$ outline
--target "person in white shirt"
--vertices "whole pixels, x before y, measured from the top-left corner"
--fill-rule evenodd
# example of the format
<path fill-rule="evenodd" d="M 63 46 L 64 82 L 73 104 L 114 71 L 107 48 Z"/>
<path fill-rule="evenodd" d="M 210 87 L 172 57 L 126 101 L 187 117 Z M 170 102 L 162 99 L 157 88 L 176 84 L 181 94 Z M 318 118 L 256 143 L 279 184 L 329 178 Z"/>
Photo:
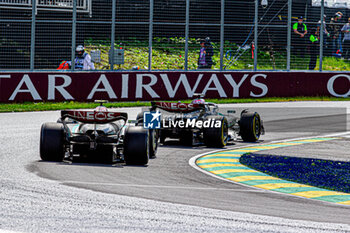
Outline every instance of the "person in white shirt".
<path fill-rule="evenodd" d="M 80 45 L 78 45 L 76 49 L 76 57 L 74 61 L 75 66 L 75 70 L 93 70 L 95 69 L 94 64 L 91 60 L 91 56 L 87 53 L 86 54 L 84 46 Z"/>
<path fill-rule="evenodd" d="M 324 15 L 323 22 L 324 26 L 323 35 L 324 40 L 323 41 L 323 47 L 324 55 L 327 56 L 331 55 L 331 48 L 330 43 L 331 45 L 330 38 L 330 34 L 327 29 L 326 16 L 327 15 Z M 317 25 L 317 29 L 315 34 L 320 41 L 320 37 L 321 33 L 320 34 L 321 28 L 321 20 L 319 20 Z"/>

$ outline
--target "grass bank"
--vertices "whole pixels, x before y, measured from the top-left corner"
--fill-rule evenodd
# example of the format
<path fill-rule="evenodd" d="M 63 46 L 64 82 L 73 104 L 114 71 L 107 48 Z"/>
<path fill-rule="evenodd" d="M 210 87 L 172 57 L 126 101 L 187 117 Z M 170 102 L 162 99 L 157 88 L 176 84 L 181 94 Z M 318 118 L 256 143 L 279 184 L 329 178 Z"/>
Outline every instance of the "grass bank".
<path fill-rule="evenodd" d="M 152 57 L 152 69 L 157 70 L 180 70 L 185 68 L 185 38 L 177 37 L 168 38 L 156 37 L 153 38 Z M 117 48 L 122 47 L 125 51 L 125 57 L 124 64 L 120 66 L 116 65 L 115 69 L 131 70 L 135 65 L 142 69 L 148 69 L 148 55 L 149 57 L 148 41 L 141 41 L 135 38 L 129 38 L 122 40 L 117 40 L 115 47 Z M 250 47 L 245 50 L 240 49 L 238 45 L 229 41 L 224 41 L 224 66 L 228 66 L 226 70 L 253 70 L 254 59 L 252 57 L 252 51 Z M 263 46 L 259 48 L 258 57 L 258 69 L 267 70 L 286 70 L 287 56 L 285 47 L 278 47 L 272 48 L 268 46 Z M 86 39 L 84 44 L 88 53 L 97 49 L 101 51 L 101 62 L 95 64 L 97 70 L 109 70 L 108 53 L 110 49 L 110 40 L 102 40 Z M 323 70 L 340 71 L 350 70 L 350 62 L 334 57 L 323 57 Z M 199 43 L 199 39 L 193 38 L 189 38 L 188 49 L 188 69 L 191 70 L 197 69 L 197 65 L 200 47 Z M 296 70 L 308 70 L 308 65 L 309 61 L 308 54 L 305 59 L 291 55 L 291 69 Z M 212 43 L 214 50 L 213 62 L 214 62 L 212 69 L 220 69 L 220 43 Z M 318 65 L 318 61 L 315 70 L 319 70 Z M 241 54 L 238 59 L 238 54 Z"/>
<path fill-rule="evenodd" d="M 302 158 L 256 154 L 247 154 L 241 157 L 240 162 L 245 165 L 254 169 L 265 173 L 272 176 L 303 184 L 335 191 L 350 193 L 350 163 L 348 162 L 335 161 L 318 159 Z"/>
<path fill-rule="evenodd" d="M 89 103 L 69 101 L 70 102 L 40 102 L 36 103 L 30 102 L 19 103 L 3 104 L 5 103 L 0 104 L 0 112 L 16 112 L 39 111 L 61 110 L 64 109 L 81 109 L 94 108 L 99 105 L 96 103 Z M 303 101 L 350 101 L 350 98 L 321 97 L 302 97 L 284 98 L 280 98 L 275 97 L 271 98 L 263 98 L 255 99 L 257 98 L 237 99 L 208 99 L 205 101 L 212 102 L 221 104 L 236 103 L 251 103 L 274 102 L 280 102 Z M 145 102 L 139 101 L 134 102 L 114 102 L 104 104 L 105 106 L 111 108 L 130 107 L 134 107 L 151 106 L 149 101 Z M 183 102 L 189 102 L 192 100 L 186 100 Z"/>

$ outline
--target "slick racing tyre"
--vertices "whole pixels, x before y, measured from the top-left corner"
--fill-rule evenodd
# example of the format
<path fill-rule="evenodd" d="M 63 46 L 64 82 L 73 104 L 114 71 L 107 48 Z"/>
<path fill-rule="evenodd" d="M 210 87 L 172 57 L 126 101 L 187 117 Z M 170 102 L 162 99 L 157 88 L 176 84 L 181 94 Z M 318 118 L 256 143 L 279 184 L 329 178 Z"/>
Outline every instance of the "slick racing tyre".
<path fill-rule="evenodd" d="M 145 165 L 148 163 L 149 159 L 149 131 L 140 126 L 131 126 L 126 129 L 124 140 L 124 159 L 126 164 L 129 165 Z"/>
<path fill-rule="evenodd" d="M 154 129 L 149 129 L 149 151 L 150 149 L 149 154 L 150 158 L 154 158 L 156 155 L 157 150 L 158 146 L 158 134 L 159 134 L 158 130 Z M 135 125 L 143 127 L 143 112 L 142 112 L 137 115 L 136 120 L 137 121 Z"/>
<path fill-rule="evenodd" d="M 40 156 L 43 161 L 56 161 L 58 162 L 63 160 L 64 156 L 64 128 L 62 124 L 56 123 L 44 123 L 41 128 L 40 145 Z"/>
<path fill-rule="evenodd" d="M 248 142 L 256 142 L 259 138 L 261 134 L 262 127 L 261 126 L 261 120 L 259 114 L 255 112 L 243 112 L 239 121 L 240 131 L 239 133 L 242 138 L 243 141 Z"/>
<path fill-rule="evenodd" d="M 152 129 L 150 129 L 149 132 L 149 154 L 150 158 L 154 158 L 156 156 L 158 145 L 158 139 L 157 132 L 159 131 Z"/>
<path fill-rule="evenodd" d="M 226 117 L 220 116 L 210 116 L 205 119 L 207 120 L 209 119 L 217 121 L 221 121 L 221 127 L 215 128 L 217 127 L 209 128 L 205 128 L 203 132 L 203 136 L 205 145 L 208 147 L 214 147 L 221 148 L 225 146 L 226 146 L 228 139 L 228 122 Z"/>

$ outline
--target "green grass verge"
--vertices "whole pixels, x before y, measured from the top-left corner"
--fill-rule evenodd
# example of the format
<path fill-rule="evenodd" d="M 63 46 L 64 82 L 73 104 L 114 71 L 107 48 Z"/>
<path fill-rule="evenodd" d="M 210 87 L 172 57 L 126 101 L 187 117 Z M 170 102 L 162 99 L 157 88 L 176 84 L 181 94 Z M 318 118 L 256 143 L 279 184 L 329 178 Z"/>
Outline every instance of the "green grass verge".
<path fill-rule="evenodd" d="M 3 104 L 5 103 L 0 104 L 0 112 L 16 112 L 39 111 L 59 110 L 66 109 L 79 109 L 94 108 L 99 105 L 96 103 L 91 103 L 77 102 L 71 101 L 69 102 L 40 102 L 36 103 L 30 102 L 19 103 Z M 279 102 L 302 101 L 350 101 L 350 98 L 323 97 L 304 97 L 282 98 L 272 97 L 270 98 L 263 98 L 255 99 L 257 98 L 237 99 L 208 99 L 205 101 L 212 102 L 221 104 L 232 103 L 249 103 L 272 102 Z M 116 108 L 125 107 L 133 107 L 150 106 L 150 102 L 136 101 L 138 102 L 121 102 L 107 103 L 103 105 L 110 108 L 112 107 Z M 186 100 L 183 102 L 189 102 L 192 100 Z"/>

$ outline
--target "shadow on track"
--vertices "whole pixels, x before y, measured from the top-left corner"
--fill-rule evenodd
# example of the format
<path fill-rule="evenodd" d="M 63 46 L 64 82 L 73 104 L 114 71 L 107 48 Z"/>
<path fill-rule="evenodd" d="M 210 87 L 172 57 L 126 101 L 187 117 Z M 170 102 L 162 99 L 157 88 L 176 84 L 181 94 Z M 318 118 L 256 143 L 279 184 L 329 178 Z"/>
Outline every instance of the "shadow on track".
<path fill-rule="evenodd" d="M 143 168 L 147 168 L 149 166 L 147 165 L 126 165 L 125 163 L 119 162 L 111 164 L 108 164 L 100 162 L 96 160 L 82 159 L 78 159 L 78 160 L 69 161 L 71 160 L 65 160 L 62 162 L 51 162 L 39 160 L 38 163 L 42 163 L 53 164 L 64 166 L 76 166 L 95 167 L 114 168 L 133 167 Z"/>

